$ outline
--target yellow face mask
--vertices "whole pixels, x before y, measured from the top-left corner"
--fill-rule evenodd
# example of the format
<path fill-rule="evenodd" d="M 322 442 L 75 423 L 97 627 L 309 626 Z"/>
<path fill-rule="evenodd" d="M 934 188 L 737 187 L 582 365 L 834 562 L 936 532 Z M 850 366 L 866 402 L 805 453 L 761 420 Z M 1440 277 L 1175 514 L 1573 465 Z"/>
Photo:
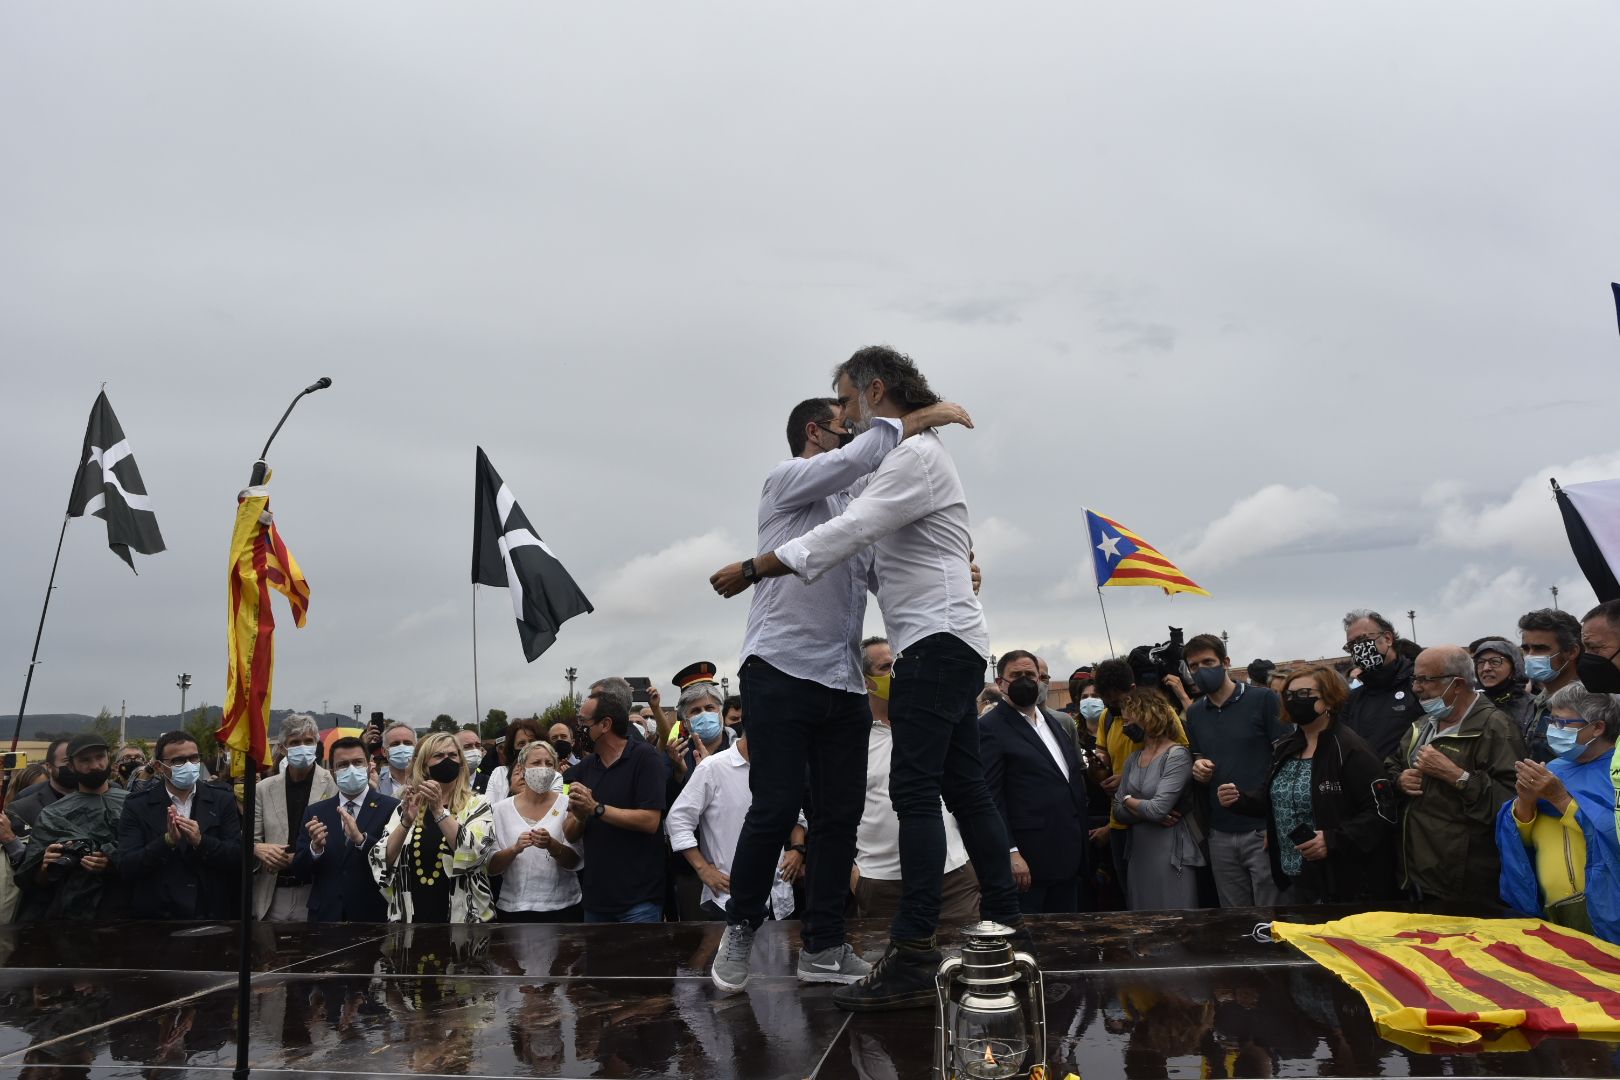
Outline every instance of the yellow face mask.
<path fill-rule="evenodd" d="M 880 676 L 866 676 L 866 682 L 872 695 L 881 700 L 889 701 L 892 674 L 885 674 Z"/>

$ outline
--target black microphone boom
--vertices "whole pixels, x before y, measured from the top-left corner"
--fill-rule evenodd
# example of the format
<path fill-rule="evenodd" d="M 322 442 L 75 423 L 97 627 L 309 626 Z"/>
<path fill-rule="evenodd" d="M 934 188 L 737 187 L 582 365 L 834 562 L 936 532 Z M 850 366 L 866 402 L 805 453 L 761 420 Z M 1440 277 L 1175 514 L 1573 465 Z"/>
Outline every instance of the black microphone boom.
<path fill-rule="evenodd" d="M 249 486 L 257 486 L 263 483 L 267 474 L 267 456 L 270 445 L 281 429 L 293 409 L 303 397 L 316 391 L 330 387 L 333 381 L 328 377 L 322 377 L 307 387 L 295 397 L 273 430 L 252 470 Z"/>

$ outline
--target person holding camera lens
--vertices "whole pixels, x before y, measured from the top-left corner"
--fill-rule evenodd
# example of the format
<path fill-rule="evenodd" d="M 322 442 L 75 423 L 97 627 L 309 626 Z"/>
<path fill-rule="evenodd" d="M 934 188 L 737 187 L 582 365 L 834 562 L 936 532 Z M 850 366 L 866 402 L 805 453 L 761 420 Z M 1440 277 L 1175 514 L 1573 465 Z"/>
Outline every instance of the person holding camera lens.
<path fill-rule="evenodd" d="M 110 783 L 111 767 L 107 743 L 98 735 L 88 733 L 75 736 L 67 746 L 68 759 L 76 781 L 76 790 L 46 807 L 38 817 L 16 878 L 23 891 L 17 922 L 96 919 L 117 917 L 122 906 L 122 890 L 112 858 L 117 848 L 118 824 L 128 792 Z"/>

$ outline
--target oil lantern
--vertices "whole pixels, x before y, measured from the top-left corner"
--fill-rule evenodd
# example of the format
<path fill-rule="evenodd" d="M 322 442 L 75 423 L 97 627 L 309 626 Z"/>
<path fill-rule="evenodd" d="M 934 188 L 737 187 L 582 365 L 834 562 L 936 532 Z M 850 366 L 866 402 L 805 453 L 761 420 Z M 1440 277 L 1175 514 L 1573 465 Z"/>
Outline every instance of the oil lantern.
<path fill-rule="evenodd" d="M 936 972 L 938 1067 L 942 1080 L 1003 1080 L 1014 1077 L 1044 1077 L 1047 1072 L 1045 1045 L 1046 1024 L 1042 978 L 1033 956 L 1011 948 L 1012 928 L 984 920 L 967 928 L 960 957 L 947 958 Z"/>

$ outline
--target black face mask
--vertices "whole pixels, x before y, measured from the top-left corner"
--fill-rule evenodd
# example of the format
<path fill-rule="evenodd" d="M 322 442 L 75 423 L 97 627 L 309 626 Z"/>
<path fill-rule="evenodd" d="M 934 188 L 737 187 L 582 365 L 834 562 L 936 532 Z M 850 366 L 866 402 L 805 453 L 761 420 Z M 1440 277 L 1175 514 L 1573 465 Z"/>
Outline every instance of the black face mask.
<path fill-rule="evenodd" d="M 94 790 L 98 789 L 107 782 L 110 776 L 110 770 L 106 768 L 77 772 L 77 783 L 80 787 Z"/>
<path fill-rule="evenodd" d="M 1007 690 L 1007 697 L 1012 704 L 1021 709 L 1027 709 L 1034 705 L 1039 696 L 1039 685 L 1037 680 L 1030 676 L 1021 676 L 1010 683 Z"/>
<path fill-rule="evenodd" d="M 1142 725 L 1134 722 L 1124 725 L 1121 729 L 1122 733 L 1133 742 L 1141 742 L 1145 739 L 1146 733 Z"/>
<path fill-rule="evenodd" d="M 565 760 L 572 756 L 572 744 L 566 740 L 555 740 L 552 745 L 559 761 Z"/>
<path fill-rule="evenodd" d="M 1612 661 L 1615 653 L 1611 653 L 1609 657 L 1603 657 L 1596 654 L 1583 652 L 1577 660 L 1577 675 L 1587 692 L 1609 694 L 1620 693 L 1620 669 L 1617 669 Z"/>
<path fill-rule="evenodd" d="M 856 437 L 853 431 L 838 432 L 832 429 L 829 425 L 819 422 L 816 426 L 822 430 L 838 438 L 840 448 L 848 445 Z"/>
<path fill-rule="evenodd" d="M 120 763 L 118 767 L 118 771 L 121 777 L 128 779 L 140 766 L 139 761 L 126 761 Z"/>
<path fill-rule="evenodd" d="M 1201 667 L 1193 672 L 1193 680 L 1196 686 L 1206 695 L 1210 695 L 1218 691 L 1225 683 L 1227 676 L 1226 670 L 1221 667 Z"/>
<path fill-rule="evenodd" d="M 427 771 L 430 778 L 441 784 L 452 783 L 461 773 L 461 762 L 453 758 L 447 758 L 431 765 Z"/>
<path fill-rule="evenodd" d="M 78 776 L 74 768 L 70 763 L 57 769 L 55 775 L 57 785 L 64 790 L 72 791 L 78 787 Z"/>
<path fill-rule="evenodd" d="M 1318 698 L 1300 699 L 1288 698 L 1284 704 L 1290 721 L 1296 725 L 1303 726 L 1311 723 L 1319 718 L 1316 710 Z"/>

